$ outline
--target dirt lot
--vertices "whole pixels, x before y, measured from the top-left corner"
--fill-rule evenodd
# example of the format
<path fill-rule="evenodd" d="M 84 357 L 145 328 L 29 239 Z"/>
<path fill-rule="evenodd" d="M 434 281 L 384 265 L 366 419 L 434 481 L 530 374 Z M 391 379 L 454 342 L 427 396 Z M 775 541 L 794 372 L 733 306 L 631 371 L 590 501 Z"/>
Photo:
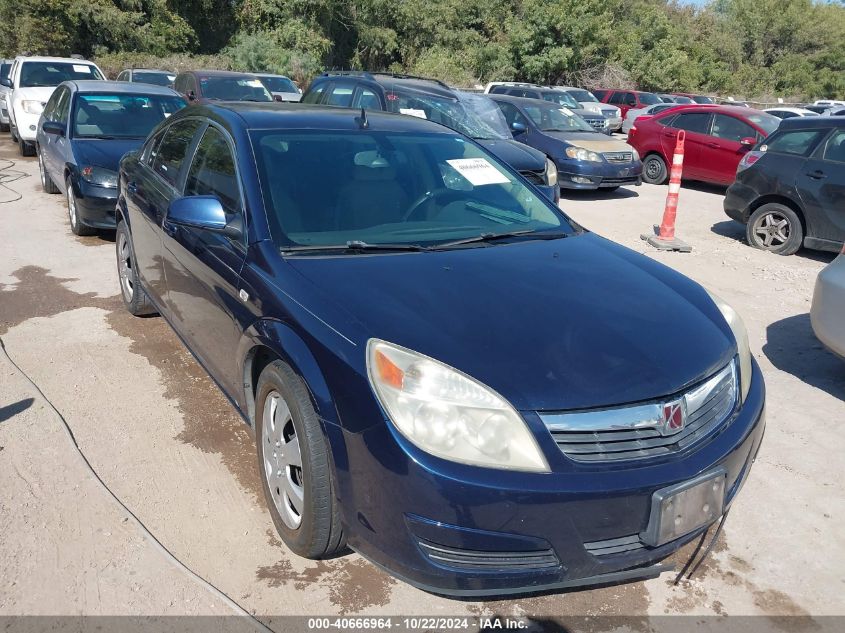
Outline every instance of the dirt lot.
<path fill-rule="evenodd" d="M 691 254 L 656 253 L 638 238 L 660 219 L 666 188 L 644 186 L 606 195 L 571 195 L 561 205 L 584 226 L 674 267 L 707 286 L 735 305 L 748 324 L 753 352 L 763 369 L 768 389 L 768 428 L 762 451 L 712 557 L 693 580 L 673 588 L 668 574 L 658 579 L 598 589 L 490 602 L 453 601 L 423 593 L 387 576 L 353 553 L 319 564 L 291 556 L 277 539 L 260 493 L 252 436 L 161 318 L 134 319 L 121 308 L 115 269 L 113 235 L 78 239 L 69 232 L 63 198 L 41 193 L 35 159 L 19 160 L 6 134 L 0 142 L 0 170 L 8 188 L 0 187 L 0 334 L 11 359 L 34 381 L 67 422 L 84 454 L 103 481 L 174 557 L 253 614 L 433 615 L 490 614 L 557 618 L 575 615 L 844 615 L 845 495 L 841 481 L 845 459 L 845 363 L 825 351 L 811 334 L 808 313 L 815 275 L 832 257 L 805 252 L 785 259 L 750 249 L 742 241 L 742 229 L 722 214 L 720 190 L 688 185 L 681 190 L 678 233 L 695 248 Z M 95 481 L 64 431 L 59 416 L 4 355 L 0 358 L 0 614 L 231 614 L 232 606 L 173 562 Z"/>

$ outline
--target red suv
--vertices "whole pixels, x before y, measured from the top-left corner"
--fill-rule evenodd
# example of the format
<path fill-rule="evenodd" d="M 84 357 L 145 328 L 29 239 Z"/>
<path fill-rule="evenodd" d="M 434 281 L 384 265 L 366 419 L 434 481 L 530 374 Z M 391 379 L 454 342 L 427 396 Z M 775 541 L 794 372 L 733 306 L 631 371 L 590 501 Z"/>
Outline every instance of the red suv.
<path fill-rule="evenodd" d="M 738 164 L 748 150 L 778 128 L 781 119 L 758 110 L 737 106 L 703 105 L 697 106 L 687 105 L 663 111 L 659 116 L 643 119 L 638 119 L 630 130 L 627 142 L 637 150 L 643 160 L 643 180 L 654 185 L 666 182 L 676 142 L 678 131 L 682 129 L 686 131 L 684 153 L 683 178 L 719 184 L 730 184 L 734 181 Z"/>
<path fill-rule="evenodd" d="M 623 120 L 629 109 L 636 108 L 644 108 L 650 105 L 659 104 L 663 103 L 663 100 L 653 93 L 631 90 L 613 90 L 599 89 L 592 92 L 601 102 L 614 105 L 620 108 Z"/>

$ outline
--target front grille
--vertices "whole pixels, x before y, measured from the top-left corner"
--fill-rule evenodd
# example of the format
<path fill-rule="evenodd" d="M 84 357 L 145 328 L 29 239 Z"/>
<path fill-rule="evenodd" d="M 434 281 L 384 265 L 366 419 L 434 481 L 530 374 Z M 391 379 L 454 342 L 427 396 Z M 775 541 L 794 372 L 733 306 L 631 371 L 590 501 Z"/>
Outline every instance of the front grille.
<path fill-rule="evenodd" d="M 519 173 L 530 182 L 537 185 L 545 185 L 544 172 L 539 170 L 539 172 L 535 171 L 526 170 Z"/>
<path fill-rule="evenodd" d="M 420 539 L 418 543 L 424 555 L 431 561 L 439 565 L 465 570 L 504 571 L 528 571 L 538 569 L 548 569 L 558 567 L 560 563 L 554 551 L 550 549 L 523 551 L 485 551 L 448 547 Z"/>
<path fill-rule="evenodd" d="M 604 158 L 609 162 L 614 163 L 625 163 L 632 162 L 633 158 L 633 153 L 629 151 L 620 151 L 618 152 L 607 152 L 603 153 Z"/>
<path fill-rule="evenodd" d="M 591 126 L 596 129 L 603 130 L 606 125 L 606 120 L 603 118 L 599 119 L 595 118 L 585 118 L 585 121 Z"/>
<path fill-rule="evenodd" d="M 559 448 L 567 457 L 580 462 L 603 462 L 649 458 L 684 450 L 719 427 L 728 420 L 737 402 L 737 381 L 735 367 L 733 362 L 715 375 L 679 397 L 686 411 L 685 424 L 681 430 L 671 435 L 662 434 L 657 421 L 653 419 L 635 420 L 629 416 L 656 410 L 662 412 L 664 402 L 591 412 L 577 412 L 570 414 L 541 414 Z M 579 430 L 579 417 L 582 421 L 591 416 L 595 419 L 602 418 L 603 429 L 584 426 Z"/>
<path fill-rule="evenodd" d="M 637 550 L 644 549 L 644 545 L 640 540 L 639 535 L 634 534 L 629 536 L 592 542 L 583 543 L 587 552 L 595 556 L 602 556 L 625 553 Z"/>

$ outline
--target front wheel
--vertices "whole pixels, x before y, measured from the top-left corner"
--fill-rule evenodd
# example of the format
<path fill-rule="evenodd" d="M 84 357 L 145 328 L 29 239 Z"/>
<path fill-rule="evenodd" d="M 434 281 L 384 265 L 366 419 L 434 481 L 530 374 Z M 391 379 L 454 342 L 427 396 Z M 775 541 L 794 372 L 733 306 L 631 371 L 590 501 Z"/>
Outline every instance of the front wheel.
<path fill-rule="evenodd" d="M 95 234 L 97 230 L 83 224 L 79 217 L 78 205 L 71 178 L 68 176 L 65 181 L 66 189 L 66 195 L 69 221 L 72 232 L 78 236 L 87 236 Z"/>
<path fill-rule="evenodd" d="M 126 222 L 120 221 L 117 226 L 115 243 L 116 247 L 117 266 L 122 298 L 126 308 L 133 316 L 142 316 L 155 314 L 156 310 L 141 286 L 138 278 L 131 238 Z"/>
<path fill-rule="evenodd" d="M 657 154 L 650 154 L 644 159 L 642 177 L 645 182 L 651 184 L 660 185 L 665 183 L 668 176 L 668 172 L 666 164 L 662 158 Z"/>
<path fill-rule="evenodd" d="M 800 249 L 803 241 L 803 227 L 797 213 L 792 209 L 782 204 L 776 203 L 769 203 L 761 206 L 752 213 L 746 226 L 746 237 L 751 246 L 780 255 L 792 255 Z"/>
<path fill-rule="evenodd" d="M 38 154 L 38 159 L 41 183 L 43 191 L 50 194 L 56 194 L 61 192 L 55 184 L 47 171 L 42 152 L 39 149 Z"/>
<path fill-rule="evenodd" d="M 279 360 L 269 364 L 262 372 L 258 381 L 256 395 L 256 434 L 258 461 L 267 505 L 277 531 L 289 549 L 301 556 L 313 559 L 327 558 L 343 548 L 344 541 L 330 468 L 328 446 L 305 384 L 288 365 Z"/>

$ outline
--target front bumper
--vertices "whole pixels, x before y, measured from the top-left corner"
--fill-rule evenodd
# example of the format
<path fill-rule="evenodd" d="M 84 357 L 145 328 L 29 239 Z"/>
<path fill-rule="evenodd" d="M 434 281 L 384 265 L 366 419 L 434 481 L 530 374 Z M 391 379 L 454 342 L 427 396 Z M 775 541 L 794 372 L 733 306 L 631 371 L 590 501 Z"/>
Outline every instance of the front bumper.
<path fill-rule="evenodd" d="M 638 539 L 648 524 L 653 492 L 721 467 L 727 472 L 725 509 L 732 503 L 745 480 L 759 448 L 765 428 L 765 389 L 759 368 L 755 362 L 750 394 L 729 424 L 691 449 L 663 459 L 592 466 L 572 462 L 562 454 L 535 414 L 523 413 L 536 434 L 553 472 L 540 474 L 471 467 L 441 460 L 418 451 L 384 422 L 358 434 L 337 430 L 333 442 L 342 441 L 342 449 L 332 448 L 338 470 L 340 499 L 350 546 L 368 559 L 411 584 L 434 593 L 459 596 L 509 595 L 652 577 L 667 569 L 657 563 L 702 533 L 704 527 L 660 547 L 648 547 Z"/>
<path fill-rule="evenodd" d="M 15 127 L 18 138 L 31 143 L 36 140 L 37 128 L 41 114 L 32 114 L 24 112 L 19 105 L 15 112 Z"/>
<path fill-rule="evenodd" d="M 8 112 L 5 105 L 5 100 L 0 96 L 0 124 L 7 125 L 10 123 Z"/>
<path fill-rule="evenodd" d="M 817 338 L 830 350 L 841 357 L 845 358 L 845 296 L 845 256 L 841 255 L 837 259 L 822 270 L 816 280 L 810 314 L 812 328 Z"/>
<path fill-rule="evenodd" d="M 558 174 L 558 183 L 562 189 L 572 189 L 591 190 L 622 186 L 637 186 L 641 184 L 642 168 L 641 160 L 628 163 L 611 163 L 604 161 L 600 163 L 583 161 L 568 160 L 557 162 Z"/>
<path fill-rule="evenodd" d="M 116 228 L 115 213 L 117 198 L 117 188 L 110 188 L 97 186 L 80 179 L 74 186 L 74 190 L 77 195 L 77 213 L 80 222 L 86 226 L 99 229 L 112 229 Z"/>
<path fill-rule="evenodd" d="M 607 117 L 607 126 L 610 130 L 614 131 L 619 131 L 622 127 L 623 120 L 621 116 L 616 117 Z"/>
<path fill-rule="evenodd" d="M 755 191 L 743 183 L 735 181 L 727 190 L 723 202 L 723 208 L 726 214 L 734 220 L 746 224 L 751 212 L 751 203 L 756 199 L 757 195 Z"/>

